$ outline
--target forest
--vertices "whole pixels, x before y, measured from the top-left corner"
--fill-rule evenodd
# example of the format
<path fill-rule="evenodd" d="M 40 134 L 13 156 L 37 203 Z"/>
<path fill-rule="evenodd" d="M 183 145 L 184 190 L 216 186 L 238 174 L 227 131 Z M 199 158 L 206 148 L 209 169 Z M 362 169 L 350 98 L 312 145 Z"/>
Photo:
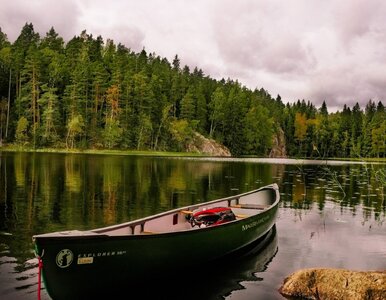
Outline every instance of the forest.
<path fill-rule="evenodd" d="M 283 136 L 287 157 L 351 158 L 366 157 L 386 158 L 386 111 L 383 103 L 366 99 L 366 106 L 362 107 L 357 103 L 352 107 L 345 106 L 339 111 L 330 114 L 325 101 L 319 108 L 304 99 L 284 104 L 279 94 L 273 98 L 265 88 L 249 89 L 233 78 L 215 80 L 196 67 L 182 66 L 177 53 L 172 62 L 144 49 L 137 53 L 126 46 L 109 39 L 105 40 L 100 36 L 96 38 L 84 31 L 67 42 L 52 28 L 42 38 L 34 29 L 32 23 L 26 23 L 15 41 L 10 43 L 5 32 L 0 31 L 0 145 L 13 145 L 32 148 L 107 149 L 165 151 L 184 151 L 197 132 L 228 147 L 233 156 L 249 155 L 266 157 L 270 155 L 275 138 Z"/>

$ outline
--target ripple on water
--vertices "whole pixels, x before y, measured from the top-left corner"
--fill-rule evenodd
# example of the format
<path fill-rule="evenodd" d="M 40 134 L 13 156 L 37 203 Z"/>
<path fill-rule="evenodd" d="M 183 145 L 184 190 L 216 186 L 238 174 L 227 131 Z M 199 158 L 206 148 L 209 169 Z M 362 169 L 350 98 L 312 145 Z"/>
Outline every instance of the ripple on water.
<path fill-rule="evenodd" d="M 18 299 L 37 299 L 38 275 L 38 260 L 35 258 L 27 260 L 24 264 L 19 264 L 15 258 L 7 256 L 0 256 L 0 281 L 3 287 L 1 290 L 0 299 L 5 299 L 9 300 Z M 43 289 L 41 299 L 50 299 Z"/>

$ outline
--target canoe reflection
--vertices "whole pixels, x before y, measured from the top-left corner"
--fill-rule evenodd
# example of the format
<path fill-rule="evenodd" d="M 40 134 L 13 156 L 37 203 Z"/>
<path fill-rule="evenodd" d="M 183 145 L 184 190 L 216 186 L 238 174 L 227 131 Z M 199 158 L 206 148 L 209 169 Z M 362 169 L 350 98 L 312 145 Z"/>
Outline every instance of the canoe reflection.
<path fill-rule="evenodd" d="M 222 260 L 211 264 L 199 265 L 192 269 L 185 270 L 185 273 L 171 274 L 164 274 L 163 278 L 151 278 L 144 284 L 138 284 L 135 289 L 137 295 L 141 295 L 140 298 L 163 299 L 222 299 L 228 295 L 233 291 L 244 288 L 241 282 L 250 281 L 257 281 L 262 280 L 256 273 L 265 271 L 272 260 L 278 251 L 276 227 L 275 225 L 269 232 L 248 248 Z"/>

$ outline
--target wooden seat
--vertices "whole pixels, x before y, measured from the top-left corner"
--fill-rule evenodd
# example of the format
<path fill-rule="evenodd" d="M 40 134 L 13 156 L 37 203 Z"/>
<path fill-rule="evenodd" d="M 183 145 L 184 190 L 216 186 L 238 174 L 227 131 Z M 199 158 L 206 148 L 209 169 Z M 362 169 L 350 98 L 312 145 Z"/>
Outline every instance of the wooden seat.
<path fill-rule="evenodd" d="M 159 234 L 156 232 L 147 230 L 145 230 L 141 232 L 143 233 L 141 234 Z"/>

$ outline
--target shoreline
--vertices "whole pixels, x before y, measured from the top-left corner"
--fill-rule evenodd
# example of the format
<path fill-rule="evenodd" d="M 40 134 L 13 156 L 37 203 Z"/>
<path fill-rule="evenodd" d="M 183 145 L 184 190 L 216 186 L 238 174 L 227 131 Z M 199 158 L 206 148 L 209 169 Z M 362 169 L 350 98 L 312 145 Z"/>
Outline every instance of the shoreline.
<path fill-rule="evenodd" d="M 162 151 L 140 150 L 119 150 L 97 149 L 81 149 L 41 148 L 37 149 L 9 146 L 0 146 L 0 152 L 23 152 L 30 153 L 75 154 L 109 155 L 134 156 L 172 157 L 189 158 L 214 161 L 241 161 L 254 163 L 289 164 L 300 164 L 304 165 L 317 164 L 333 165 L 350 164 L 362 164 L 371 163 L 382 164 L 386 163 L 386 158 L 321 158 L 311 157 L 307 158 L 303 157 L 299 158 L 293 157 L 277 157 L 277 158 L 246 156 L 230 156 L 232 157 L 212 156 L 204 153 L 192 152 L 176 152 Z"/>

